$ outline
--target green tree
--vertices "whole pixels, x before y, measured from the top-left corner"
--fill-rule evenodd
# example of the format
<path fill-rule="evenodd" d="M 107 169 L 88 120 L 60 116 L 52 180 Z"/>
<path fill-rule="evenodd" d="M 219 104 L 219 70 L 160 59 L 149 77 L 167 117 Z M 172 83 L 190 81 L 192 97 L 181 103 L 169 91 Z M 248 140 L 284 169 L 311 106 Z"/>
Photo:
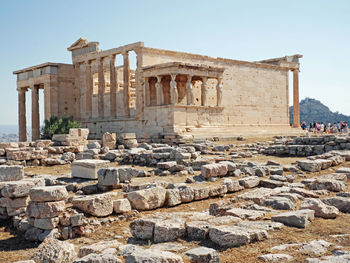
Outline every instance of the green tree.
<path fill-rule="evenodd" d="M 73 120 L 73 117 L 64 117 L 60 119 L 56 116 L 52 116 L 49 120 L 45 120 L 44 122 L 44 126 L 41 130 L 41 138 L 44 139 L 52 139 L 53 134 L 68 134 L 70 128 L 80 128 L 81 124 L 78 122 Z"/>

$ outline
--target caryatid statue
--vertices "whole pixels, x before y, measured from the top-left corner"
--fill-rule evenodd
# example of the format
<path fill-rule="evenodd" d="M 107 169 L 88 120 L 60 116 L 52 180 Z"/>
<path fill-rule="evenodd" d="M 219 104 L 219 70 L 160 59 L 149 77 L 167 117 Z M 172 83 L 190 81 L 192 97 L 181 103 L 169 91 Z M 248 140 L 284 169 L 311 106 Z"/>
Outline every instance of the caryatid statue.
<path fill-rule="evenodd" d="M 157 82 L 155 83 L 156 93 L 157 105 L 163 105 L 164 103 L 164 97 L 162 85 L 161 80 L 162 77 L 161 76 L 157 76 Z"/>
<path fill-rule="evenodd" d="M 175 74 L 171 74 L 170 89 L 170 96 L 171 104 L 175 105 L 176 104 L 178 103 L 178 93 L 177 84 L 175 78 L 176 80 L 176 76 Z"/>
<path fill-rule="evenodd" d="M 193 105 L 194 103 L 193 87 L 192 82 L 192 77 L 191 75 L 187 75 L 186 89 L 187 101 L 187 105 Z"/>
<path fill-rule="evenodd" d="M 220 107 L 222 106 L 222 99 L 223 89 L 222 78 L 218 78 L 217 80 L 217 84 L 216 88 L 217 92 L 217 106 Z"/>

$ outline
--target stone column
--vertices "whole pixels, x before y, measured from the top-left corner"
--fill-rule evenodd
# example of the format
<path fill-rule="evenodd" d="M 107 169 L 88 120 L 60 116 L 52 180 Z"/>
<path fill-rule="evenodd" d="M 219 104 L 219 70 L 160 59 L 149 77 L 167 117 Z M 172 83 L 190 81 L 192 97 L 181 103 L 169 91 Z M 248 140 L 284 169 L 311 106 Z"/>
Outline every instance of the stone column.
<path fill-rule="evenodd" d="M 19 135 L 19 141 L 21 142 L 25 142 L 27 139 L 26 132 L 27 134 L 26 127 L 26 89 L 17 89 L 18 91 L 18 115 Z"/>
<path fill-rule="evenodd" d="M 170 104 L 174 105 L 178 103 L 178 92 L 176 80 L 176 74 L 171 74 L 170 89 Z"/>
<path fill-rule="evenodd" d="M 75 102 L 75 119 L 78 120 L 80 119 L 80 87 L 81 89 L 80 80 L 80 63 L 75 63 L 74 66 L 74 72 L 75 86 L 74 90 Z"/>
<path fill-rule="evenodd" d="M 114 54 L 110 56 L 110 116 L 116 119 L 117 115 L 117 114 L 116 95 L 117 93 L 117 82 L 115 69 L 115 65 L 116 55 Z"/>
<path fill-rule="evenodd" d="M 218 78 L 217 81 L 216 92 L 217 90 L 217 106 L 220 107 L 222 106 L 222 92 L 223 94 L 222 87 L 223 87 L 222 82 L 222 78 Z"/>
<path fill-rule="evenodd" d="M 293 71 L 293 127 L 295 128 L 299 128 L 300 126 L 299 106 L 299 79 L 298 75 L 299 71 L 300 70 L 296 69 L 294 70 Z"/>
<path fill-rule="evenodd" d="M 164 104 L 164 96 L 163 89 L 161 81 L 162 77 L 161 76 L 157 76 L 157 81 L 155 85 L 156 91 L 157 106 L 158 104 L 159 106 Z"/>
<path fill-rule="evenodd" d="M 130 85 L 130 71 L 129 58 L 129 54 L 130 53 L 126 52 L 122 54 L 123 56 L 123 83 L 124 81 L 123 88 L 124 88 L 123 93 L 123 99 L 124 103 L 125 113 L 127 116 L 130 116 L 130 104 L 129 106 L 130 98 L 130 91 L 129 93 Z"/>
<path fill-rule="evenodd" d="M 201 94 L 201 106 L 206 106 L 207 104 L 207 77 L 202 77 L 202 81 Z"/>
<path fill-rule="evenodd" d="M 40 124 L 39 105 L 39 85 L 35 85 L 31 87 L 32 93 L 32 141 L 38 140 L 40 137 Z"/>
<path fill-rule="evenodd" d="M 105 117 L 104 116 L 104 103 L 105 85 L 104 69 L 103 60 L 105 58 L 100 58 L 98 68 L 98 116 L 101 118 Z"/>
<path fill-rule="evenodd" d="M 89 61 L 85 61 L 86 70 L 85 71 L 85 78 L 86 94 L 86 98 L 85 96 L 86 102 L 85 100 L 86 108 L 86 119 L 91 118 L 92 116 L 92 106 L 93 88 L 93 78 L 91 70 L 91 62 Z"/>
<path fill-rule="evenodd" d="M 193 87 L 192 82 L 192 75 L 187 75 L 186 89 L 187 105 L 193 105 L 194 103 Z"/>
<path fill-rule="evenodd" d="M 135 49 L 136 57 L 136 114 L 137 118 L 142 119 L 143 119 L 144 110 L 145 100 L 144 86 L 147 85 L 144 81 L 144 79 L 142 75 L 142 72 L 143 58 L 141 49 Z"/>
<path fill-rule="evenodd" d="M 150 106 L 151 102 L 150 104 L 150 91 L 149 78 L 145 78 L 144 82 L 145 88 L 144 95 L 145 93 L 144 97 L 145 95 L 145 104 L 146 106 Z"/>

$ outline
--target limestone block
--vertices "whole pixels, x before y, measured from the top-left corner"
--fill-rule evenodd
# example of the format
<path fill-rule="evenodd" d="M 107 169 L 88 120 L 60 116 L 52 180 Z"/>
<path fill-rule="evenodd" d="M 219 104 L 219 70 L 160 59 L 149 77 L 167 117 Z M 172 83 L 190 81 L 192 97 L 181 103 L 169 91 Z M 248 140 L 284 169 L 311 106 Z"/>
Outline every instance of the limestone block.
<path fill-rule="evenodd" d="M 236 247 L 244 245 L 255 241 L 259 241 L 267 238 L 267 233 L 265 230 L 253 229 L 247 229 L 239 227 L 233 226 L 214 226 L 209 228 L 209 236 L 212 241 L 217 244 L 221 247 Z"/>
<path fill-rule="evenodd" d="M 108 147 L 110 149 L 115 149 L 116 143 L 116 133 L 111 133 L 107 132 L 103 134 L 102 139 L 102 143 L 103 147 Z"/>
<path fill-rule="evenodd" d="M 42 203 L 34 202 L 29 202 L 26 213 L 28 217 L 41 218 L 51 218 L 59 216 L 65 209 L 65 201 L 57 201 L 53 202 L 46 202 Z"/>
<path fill-rule="evenodd" d="M 258 256 L 258 259 L 264 262 L 277 262 L 275 263 L 291 261 L 293 258 L 292 256 L 285 254 L 266 254 Z"/>
<path fill-rule="evenodd" d="M 121 133 L 120 136 L 120 138 L 124 140 L 129 139 L 136 139 L 136 134 L 134 133 Z"/>
<path fill-rule="evenodd" d="M 211 197 L 222 196 L 226 194 L 227 193 L 227 189 L 226 185 L 213 185 L 209 187 L 209 196 Z"/>
<path fill-rule="evenodd" d="M 206 178 L 221 176 L 225 176 L 227 174 L 228 170 L 228 165 L 226 164 L 219 163 L 217 164 L 207 164 L 202 166 L 201 169 L 202 176 Z"/>
<path fill-rule="evenodd" d="M 138 210 L 149 210 L 161 207 L 164 205 L 166 196 L 166 191 L 164 188 L 158 187 L 153 187 L 153 188 L 136 191 L 129 193 L 128 193 L 127 197 L 130 202 L 132 207 Z"/>
<path fill-rule="evenodd" d="M 142 250 L 140 249 L 141 250 L 136 250 L 132 253 L 128 255 L 127 255 L 125 263 L 148 262 L 146 263 L 157 263 L 161 262 L 182 263 L 184 262 L 181 256 L 175 254 L 170 252 L 157 250 L 153 249 Z"/>
<path fill-rule="evenodd" d="M 225 178 L 223 182 L 224 185 L 226 185 L 227 191 L 227 192 L 231 193 L 232 192 L 236 192 L 240 191 L 244 189 L 244 187 L 240 185 L 238 180 L 233 181 L 233 180 L 226 178 Z"/>
<path fill-rule="evenodd" d="M 168 220 L 160 220 L 156 223 L 154 228 L 153 239 L 155 243 L 174 241 L 177 239 L 185 236 L 186 230 L 184 222 L 184 220 L 178 219 L 170 219 Z"/>
<path fill-rule="evenodd" d="M 54 143 L 50 140 L 36 140 L 34 144 L 35 146 L 36 147 L 43 148 L 51 146 Z"/>
<path fill-rule="evenodd" d="M 106 216 L 112 214 L 113 210 L 113 206 L 112 195 L 111 195 L 107 193 L 105 194 L 99 194 L 84 196 L 79 197 L 75 197 L 72 201 L 73 207 L 91 215 L 101 217 Z"/>
<path fill-rule="evenodd" d="M 328 219 L 331 218 L 336 218 L 339 213 L 339 210 L 334 206 L 327 205 L 324 203 L 319 199 L 312 198 L 308 198 L 304 200 L 303 200 L 300 206 L 300 209 L 310 209 L 315 211 L 315 217 L 319 217 Z"/>
<path fill-rule="evenodd" d="M 8 198 L 4 197 L 0 198 L 0 206 L 3 207 L 7 207 L 16 208 L 25 207 L 27 206 L 29 201 L 29 197 L 27 196 L 23 197 L 17 198 Z"/>
<path fill-rule="evenodd" d="M 305 228 L 314 218 L 315 211 L 313 210 L 307 209 L 304 209 L 300 210 L 288 212 L 287 212 L 272 216 L 271 219 L 273 221 L 282 223 L 288 226 L 296 227 L 301 228 Z"/>
<path fill-rule="evenodd" d="M 185 223 L 187 234 L 188 237 L 193 240 L 204 240 L 208 238 L 209 227 L 210 225 L 208 222 L 204 221 L 189 221 Z"/>
<path fill-rule="evenodd" d="M 128 199 L 124 198 L 125 199 L 121 199 L 115 200 L 113 202 L 113 208 L 114 212 L 118 214 L 128 212 L 132 210 L 131 205 Z"/>
<path fill-rule="evenodd" d="M 23 166 L 15 165 L 11 166 L 5 165 L 1 165 L 0 168 L 0 182 L 9 181 L 13 181 L 22 180 L 24 176 L 24 171 Z"/>
<path fill-rule="evenodd" d="M 180 193 L 178 189 L 166 189 L 166 202 L 167 206 L 175 206 L 181 203 L 181 198 Z"/>
<path fill-rule="evenodd" d="M 330 191 L 335 192 L 345 191 L 347 188 L 346 184 L 343 182 L 337 180 L 327 179 L 315 179 L 317 180 L 313 181 L 309 187 L 312 190 L 326 190 Z"/>
<path fill-rule="evenodd" d="M 53 217 L 55 218 L 36 218 L 34 221 L 34 227 L 36 227 L 40 229 L 48 230 L 56 228 L 59 222 L 59 218 L 57 217 Z"/>
<path fill-rule="evenodd" d="M 258 176 L 248 176 L 250 177 L 246 177 L 239 180 L 240 185 L 241 185 L 246 188 L 252 188 L 258 186 L 260 182 L 260 180 Z"/>
<path fill-rule="evenodd" d="M 95 254 L 93 253 L 83 257 L 75 260 L 73 263 L 108 263 L 122 263 L 122 262 L 114 253 L 116 249 L 107 249 L 101 254 Z"/>
<path fill-rule="evenodd" d="M 17 181 L 9 182 L 5 185 L 3 187 L 1 191 L 2 196 L 10 198 L 15 198 L 28 196 L 30 191 L 30 189 L 34 187 L 34 183 L 30 181 L 26 181 L 22 180 L 23 181 Z"/>
<path fill-rule="evenodd" d="M 76 254 L 74 245 L 66 241 L 60 241 L 54 238 L 47 238 L 41 243 L 34 253 L 35 254 L 31 257 L 35 262 L 39 262 L 62 263 L 69 263 L 73 261 L 76 257 Z"/>
<path fill-rule="evenodd" d="M 68 193 L 65 186 L 46 186 L 44 187 L 35 187 L 30 190 L 29 194 L 32 201 L 40 202 L 55 201 L 66 200 L 68 197 Z"/>
<path fill-rule="evenodd" d="M 120 184 L 118 168 L 103 168 L 98 171 L 98 184 L 102 186 L 115 186 Z"/>
<path fill-rule="evenodd" d="M 322 167 L 322 163 L 320 162 L 315 161 L 311 160 L 300 160 L 302 161 L 297 161 L 298 165 L 303 171 L 312 172 L 316 172 L 321 171 Z"/>
<path fill-rule="evenodd" d="M 90 179 L 98 179 L 98 177 L 97 173 L 99 169 L 106 168 L 108 167 L 109 162 L 104 160 L 76 160 L 71 164 L 72 172 L 72 176 L 74 177 Z"/>
<path fill-rule="evenodd" d="M 7 207 L 6 210 L 8 216 L 15 216 L 24 214 L 26 211 L 26 207 L 18 207 L 20 208 L 12 207 Z"/>
<path fill-rule="evenodd" d="M 272 195 L 278 194 L 282 191 L 278 189 L 260 188 L 259 188 L 254 190 L 246 192 L 237 196 L 238 199 L 241 199 L 247 201 L 253 201 L 256 203 L 261 205 L 266 198 Z"/>
<path fill-rule="evenodd" d="M 194 200 L 202 200 L 208 198 L 209 198 L 211 189 L 210 187 L 196 186 L 192 187 L 192 188 L 194 192 Z"/>
<path fill-rule="evenodd" d="M 156 219 L 143 218 L 139 218 L 134 220 L 130 223 L 130 230 L 132 235 L 136 238 L 146 240 L 153 240 L 153 234 L 155 225 L 157 221 Z"/>
<path fill-rule="evenodd" d="M 157 164 L 157 168 L 164 170 L 168 170 L 177 165 L 177 162 L 175 161 L 169 161 L 167 162 L 158 162 Z"/>
<path fill-rule="evenodd" d="M 79 257 L 84 257 L 90 254 L 103 254 L 106 249 L 115 248 L 119 248 L 122 244 L 116 240 L 112 240 L 110 241 L 100 241 L 100 242 L 89 245 L 82 246 L 79 250 L 79 254 L 78 252 Z"/>
<path fill-rule="evenodd" d="M 350 213 L 350 197 L 346 197 L 336 196 L 335 197 L 331 197 L 323 199 L 322 200 L 325 204 L 336 207 L 340 211 L 344 213 Z"/>
<path fill-rule="evenodd" d="M 214 249 L 202 246 L 200 247 L 194 248 L 185 252 L 184 254 L 189 257 L 192 261 L 192 262 L 199 263 L 219 263 L 220 261 L 218 252 Z"/>
<path fill-rule="evenodd" d="M 273 196 L 266 199 L 263 204 L 265 206 L 269 206 L 273 208 L 273 209 L 282 210 L 292 210 L 296 208 L 296 206 L 294 202 L 290 199 L 285 197 L 275 196 Z"/>
<path fill-rule="evenodd" d="M 183 202 L 190 202 L 194 200 L 194 191 L 192 187 L 187 185 L 181 185 L 176 188 L 179 190 L 179 191 L 182 203 Z"/>
<path fill-rule="evenodd" d="M 266 212 L 262 211 L 258 211 L 246 209 L 240 208 L 233 208 L 226 211 L 226 215 L 229 215 L 241 218 L 242 219 L 246 219 L 255 220 L 264 216 Z"/>

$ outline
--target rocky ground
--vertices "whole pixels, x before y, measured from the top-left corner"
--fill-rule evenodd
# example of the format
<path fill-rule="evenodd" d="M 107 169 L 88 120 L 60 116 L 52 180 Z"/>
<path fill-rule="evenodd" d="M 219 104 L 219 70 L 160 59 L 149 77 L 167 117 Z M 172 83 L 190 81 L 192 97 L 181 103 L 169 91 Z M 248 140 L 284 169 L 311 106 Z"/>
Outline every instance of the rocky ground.
<path fill-rule="evenodd" d="M 329 154 L 307 160 L 303 157 L 289 157 L 269 156 L 254 150 L 259 142 L 272 141 L 270 137 L 254 137 L 239 142 L 235 141 L 217 142 L 206 151 L 202 151 L 200 158 L 213 158 L 217 161 L 204 163 L 200 169 L 169 172 L 169 168 L 157 169 L 135 163 L 135 156 L 125 153 L 119 160 L 110 163 L 109 167 L 130 167 L 150 173 L 142 177 L 133 177 L 121 188 L 109 189 L 117 200 L 128 199 L 133 209 L 122 214 L 115 213 L 97 217 L 83 211 L 86 218 L 95 230 L 64 242 L 75 245 L 61 248 L 69 254 L 73 255 L 75 251 L 80 258 L 74 262 L 118 262 L 112 255 L 124 262 L 288 262 L 350 262 L 350 190 L 348 180 L 350 176 L 350 152 Z M 14 230 L 9 221 L 2 220 L 0 232 L 0 262 L 14 262 L 20 260 L 38 259 L 48 248 L 62 245 L 49 239 L 42 244 L 25 240 L 24 235 Z M 49 166 L 25 167 L 26 177 L 34 178 L 41 175 L 50 176 L 55 179 L 71 175 L 71 164 Z M 71 206 L 77 196 L 87 195 L 84 189 L 75 187 L 74 191 L 69 193 L 67 207 Z M 103 255 L 104 259 L 83 259 L 88 253 Z M 153 184 L 143 190 L 129 190 L 135 188 Z M 158 191 L 145 201 L 140 199 L 147 198 L 151 191 Z M 161 201 L 161 194 L 167 195 L 165 203 Z M 94 185 L 97 181 L 92 181 L 84 185 Z M 104 173 L 107 181 L 110 170 Z M 153 261 L 141 261 L 154 257 Z M 223 160 L 231 162 L 220 164 Z M 232 151 L 232 142 L 236 145 Z M 245 157 L 236 155 L 243 153 Z M 52 242 L 51 246 L 45 242 Z"/>

